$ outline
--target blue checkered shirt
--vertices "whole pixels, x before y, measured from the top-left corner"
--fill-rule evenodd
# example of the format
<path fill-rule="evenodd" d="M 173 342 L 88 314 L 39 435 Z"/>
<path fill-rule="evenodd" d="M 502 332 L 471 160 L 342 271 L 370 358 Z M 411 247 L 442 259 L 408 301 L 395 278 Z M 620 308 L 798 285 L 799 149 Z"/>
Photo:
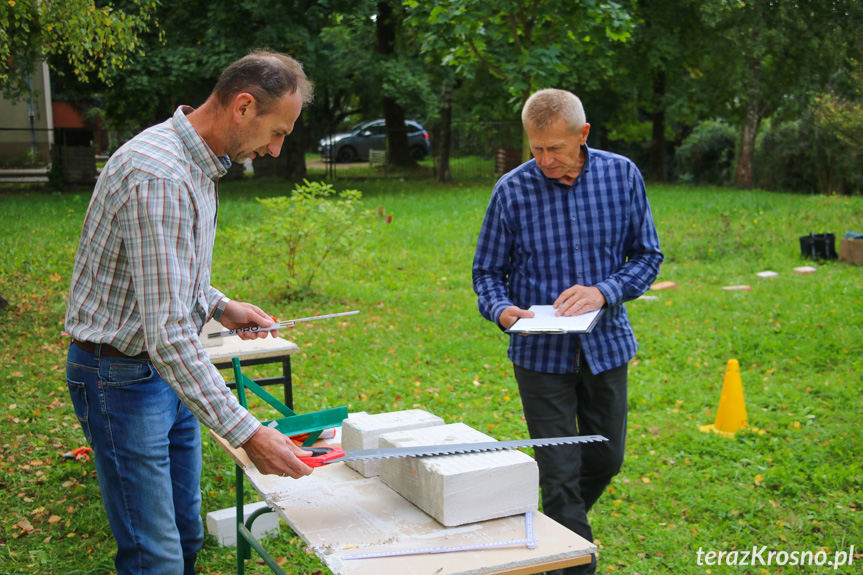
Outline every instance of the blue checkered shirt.
<path fill-rule="evenodd" d="M 513 363 L 524 368 L 545 373 L 574 373 L 580 343 L 592 373 L 597 373 L 622 365 L 635 356 L 637 345 L 624 303 L 642 295 L 657 277 L 663 257 L 641 174 L 633 162 L 623 156 L 584 147 L 586 159 L 582 171 L 572 186 L 547 178 L 532 160 L 504 176 L 495 186 L 480 233 L 473 265 L 473 287 L 478 296 L 479 310 L 486 319 L 497 323 L 502 312 L 511 305 L 526 309 L 533 305 L 551 305 L 565 289 L 577 284 L 597 287 L 606 298 L 608 307 L 591 334 L 511 336 L 508 354 Z"/>

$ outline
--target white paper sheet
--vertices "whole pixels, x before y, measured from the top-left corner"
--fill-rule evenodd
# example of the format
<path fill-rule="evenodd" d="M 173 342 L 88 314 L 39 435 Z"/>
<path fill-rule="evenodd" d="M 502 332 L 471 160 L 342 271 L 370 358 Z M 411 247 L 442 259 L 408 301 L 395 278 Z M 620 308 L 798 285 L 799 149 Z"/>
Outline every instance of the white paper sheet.
<path fill-rule="evenodd" d="M 556 311 L 552 305 L 534 305 L 528 309 L 536 314 L 531 318 L 521 318 L 507 330 L 507 333 L 559 334 L 572 333 L 589 333 L 595 324 L 597 319 L 604 309 L 594 311 L 574 316 L 555 316 Z"/>

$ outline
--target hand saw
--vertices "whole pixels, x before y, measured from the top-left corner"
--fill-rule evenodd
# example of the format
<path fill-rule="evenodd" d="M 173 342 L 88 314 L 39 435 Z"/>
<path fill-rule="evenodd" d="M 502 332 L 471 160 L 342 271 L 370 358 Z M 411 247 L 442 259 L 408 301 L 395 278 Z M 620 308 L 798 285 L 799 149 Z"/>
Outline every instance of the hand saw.
<path fill-rule="evenodd" d="M 362 450 L 344 451 L 337 447 L 321 447 L 304 449 L 313 453 L 312 457 L 303 457 L 299 459 L 311 467 L 318 467 L 342 461 L 351 461 L 375 459 L 383 459 L 407 457 L 420 457 L 506 450 L 522 447 L 538 447 L 555 445 L 589 443 L 609 440 L 601 435 L 591 435 L 589 436 L 577 436 L 520 440 L 483 442 L 394 448 L 383 448 Z"/>

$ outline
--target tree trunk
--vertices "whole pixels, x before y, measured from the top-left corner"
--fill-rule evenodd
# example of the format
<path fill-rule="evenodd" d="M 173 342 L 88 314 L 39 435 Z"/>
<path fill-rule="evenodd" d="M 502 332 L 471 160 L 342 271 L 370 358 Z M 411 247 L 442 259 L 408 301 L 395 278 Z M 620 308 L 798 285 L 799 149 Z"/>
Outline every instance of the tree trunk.
<path fill-rule="evenodd" d="M 307 134 L 303 114 L 300 114 L 290 135 L 285 138 L 279 158 L 282 158 L 286 165 L 284 178 L 295 183 L 301 183 L 307 176 L 307 169 L 305 157 Z"/>
<path fill-rule="evenodd" d="M 387 164 L 403 167 L 416 167 L 416 163 L 410 154 L 404 110 L 396 100 L 389 96 L 383 96 L 382 101 L 383 115 L 386 122 L 387 152 Z M 395 53 L 397 29 L 397 16 L 389 2 L 379 2 L 376 22 L 377 50 L 386 61 L 395 57 Z"/>
<path fill-rule="evenodd" d="M 652 116 L 652 140 L 650 170 L 650 180 L 657 182 L 666 182 L 666 140 L 665 136 L 666 120 L 665 108 L 666 76 L 664 71 L 658 71 L 654 77 L 653 88 L 653 94 L 654 100 Z"/>
<path fill-rule="evenodd" d="M 760 81 L 761 63 L 753 57 L 750 61 L 750 85 L 748 97 L 740 139 L 740 144 L 738 152 L 738 161 L 735 179 L 735 186 L 742 189 L 750 189 L 753 185 L 753 171 L 756 139 L 762 116 L 760 105 Z"/>
<path fill-rule="evenodd" d="M 756 104 L 750 102 L 747 106 L 740 141 L 738 157 L 738 162 L 735 179 L 735 186 L 742 189 L 750 189 L 753 185 L 753 171 L 755 151 L 755 144 L 761 118 Z"/>
<path fill-rule="evenodd" d="M 451 181 L 450 165 L 451 147 L 452 109 L 452 100 L 453 86 L 449 81 L 445 81 L 444 83 L 440 113 L 441 117 L 437 145 L 438 155 L 437 159 L 436 174 L 437 181 L 442 182 L 446 182 Z"/>

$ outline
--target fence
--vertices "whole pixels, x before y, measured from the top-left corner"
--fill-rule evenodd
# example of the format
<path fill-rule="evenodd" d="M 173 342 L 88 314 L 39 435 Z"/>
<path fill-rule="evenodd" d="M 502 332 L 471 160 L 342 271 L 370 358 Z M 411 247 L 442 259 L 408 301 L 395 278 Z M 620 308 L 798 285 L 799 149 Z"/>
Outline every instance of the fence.
<path fill-rule="evenodd" d="M 0 182 L 9 183 L 43 183 L 48 181 L 51 171 L 59 179 L 67 183 L 92 184 L 97 176 L 93 130 L 81 128 L 31 129 L 0 128 Z"/>
<path fill-rule="evenodd" d="M 449 170 L 452 179 L 461 179 L 498 176 L 521 164 L 522 127 L 520 122 L 456 122 L 451 125 Z M 343 179 L 389 178 L 435 178 L 440 157 L 441 125 L 434 124 L 427 127 L 430 136 L 431 154 L 419 163 L 419 168 L 409 170 L 394 168 L 381 159 L 379 153 L 374 154 L 372 161 L 361 163 L 347 163 L 333 162 L 323 158 L 319 161 L 308 162 L 310 174 L 322 169 L 326 178 Z"/>
<path fill-rule="evenodd" d="M 93 184 L 97 175 L 93 131 L 85 129 L 55 129 L 52 138 L 49 130 L 9 129 L 0 128 L 0 183 L 47 182 L 50 175 L 67 183 Z M 456 122 L 451 125 L 449 171 L 452 179 L 487 178 L 497 177 L 521 164 L 522 127 L 520 122 Z M 419 163 L 419 168 L 408 170 L 393 168 L 376 152 L 370 162 L 335 163 L 314 156 L 307 160 L 308 175 L 340 179 L 398 178 L 434 178 L 438 167 L 441 137 L 441 126 L 432 124 L 427 129 L 430 135 L 431 154 Z"/>

